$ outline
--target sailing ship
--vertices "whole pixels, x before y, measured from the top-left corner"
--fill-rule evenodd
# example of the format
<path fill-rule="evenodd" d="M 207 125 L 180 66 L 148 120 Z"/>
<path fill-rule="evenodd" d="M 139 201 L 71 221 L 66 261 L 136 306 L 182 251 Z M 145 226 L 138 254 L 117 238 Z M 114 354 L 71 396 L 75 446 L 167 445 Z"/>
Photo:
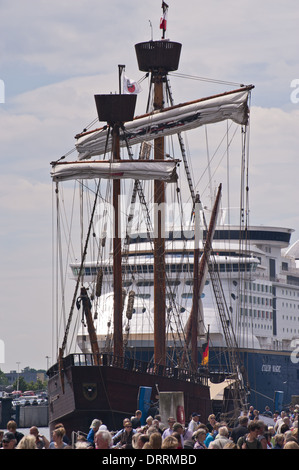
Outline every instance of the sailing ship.
<path fill-rule="evenodd" d="M 221 198 L 222 188 L 221 182 L 213 196 L 213 209 L 207 212 L 193 182 L 183 138 L 184 132 L 218 123 L 233 123 L 241 132 L 241 159 L 244 166 L 252 85 L 174 106 L 168 75 L 178 69 L 182 44 L 165 39 L 165 21 L 161 21 L 163 35 L 161 40 L 135 44 L 139 69 L 149 75 L 150 89 L 147 109 L 145 115 L 134 117 L 136 94 L 120 92 L 124 66 L 119 66 L 119 94 L 95 95 L 99 121 L 106 123 L 102 127 L 76 135 L 77 161 L 65 162 L 64 157 L 53 163 L 51 175 L 54 183 L 57 212 L 57 228 L 64 231 L 62 201 L 70 197 L 70 185 L 74 182 L 80 193 L 80 232 L 75 230 L 72 213 L 68 221 L 70 232 L 80 240 L 79 248 L 68 243 L 67 258 L 56 263 L 61 272 L 63 263 L 70 264 L 75 289 L 70 299 L 69 315 L 65 321 L 63 339 L 58 348 L 57 362 L 48 370 L 49 412 L 50 427 L 62 421 L 68 431 L 87 429 L 93 418 L 99 416 L 111 430 L 122 425 L 122 419 L 135 413 L 142 390 L 149 392 L 148 402 L 154 402 L 162 391 L 183 391 L 185 418 L 197 410 L 204 422 L 213 409 L 212 391 L 215 384 L 223 391 L 219 410 L 235 417 L 234 412 L 247 405 L 248 394 L 253 394 L 251 373 L 255 354 L 260 354 L 262 365 L 278 360 L 278 350 L 270 352 L 270 339 L 275 331 L 269 329 L 257 348 L 256 329 L 253 336 L 255 345 L 241 332 L 240 323 L 268 314 L 267 320 L 276 323 L 277 293 L 273 280 L 274 272 L 273 257 L 280 261 L 279 248 L 288 246 L 291 230 L 254 227 L 249 227 L 246 191 L 241 200 L 241 216 L 239 225 L 222 226 Z M 253 288 L 259 289 L 262 307 L 254 309 L 242 304 Z M 178 138 L 180 157 L 171 157 L 171 146 L 166 151 L 166 138 Z M 80 352 L 68 353 L 72 322 Z M 57 260 L 61 254 L 61 235 L 57 235 Z M 189 202 L 185 207 L 181 200 L 187 186 Z M 88 207 L 88 220 L 83 217 L 83 199 Z M 60 310 L 65 311 L 66 298 L 63 292 Z M 297 279 L 292 270 L 292 279 L 285 275 L 285 282 Z M 73 261 L 68 260 L 72 249 L 76 252 Z M 175 195 L 175 202 L 171 203 L 170 194 Z M 81 314 L 81 326 L 76 325 Z M 67 278 L 62 277 L 63 288 Z"/>

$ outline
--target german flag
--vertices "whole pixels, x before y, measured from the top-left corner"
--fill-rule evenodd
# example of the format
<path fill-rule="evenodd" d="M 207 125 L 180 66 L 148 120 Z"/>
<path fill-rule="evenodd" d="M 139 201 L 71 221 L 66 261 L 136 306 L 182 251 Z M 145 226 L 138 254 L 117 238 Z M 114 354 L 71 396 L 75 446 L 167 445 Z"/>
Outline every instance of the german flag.
<path fill-rule="evenodd" d="M 209 359 L 209 329 L 207 335 L 207 340 L 202 346 L 203 351 L 202 356 L 202 360 L 201 365 L 206 366 L 208 365 Z"/>

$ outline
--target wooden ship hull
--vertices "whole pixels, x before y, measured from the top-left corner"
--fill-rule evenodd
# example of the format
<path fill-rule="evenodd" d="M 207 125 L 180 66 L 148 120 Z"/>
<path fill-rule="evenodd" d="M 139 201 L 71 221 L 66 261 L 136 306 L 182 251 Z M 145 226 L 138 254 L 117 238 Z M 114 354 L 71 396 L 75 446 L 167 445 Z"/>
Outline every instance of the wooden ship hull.
<path fill-rule="evenodd" d="M 91 355 L 74 355 L 64 357 L 64 369 L 61 375 L 55 365 L 48 371 L 49 377 L 48 389 L 49 393 L 49 425 L 51 432 L 56 424 L 63 423 L 68 435 L 73 431 L 88 432 L 92 420 L 96 418 L 101 420 L 110 430 L 116 430 L 120 428 L 125 417 L 131 417 L 138 407 L 138 399 L 140 387 L 152 387 L 152 401 L 157 401 L 157 395 L 159 391 L 184 392 L 184 407 L 186 419 L 195 411 L 201 415 L 201 420 L 205 423 L 211 411 L 210 391 L 207 376 L 202 375 L 194 375 L 186 370 L 160 367 L 149 369 L 147 363 L 128 359 L 115 360 L 109 355 L 100 355 L 99 365 L 92 365 Z"/>

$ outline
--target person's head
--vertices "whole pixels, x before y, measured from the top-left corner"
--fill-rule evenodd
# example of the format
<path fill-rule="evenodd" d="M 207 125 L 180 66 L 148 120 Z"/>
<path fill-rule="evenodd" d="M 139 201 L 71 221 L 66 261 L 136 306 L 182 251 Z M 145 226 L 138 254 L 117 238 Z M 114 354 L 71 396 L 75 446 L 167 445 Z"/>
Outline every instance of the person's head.
<path fill-rule="evenodd" d="M 10 432 L 6 432 L 3 437 L 2 442 L 3 449 L 14 449 L 17 443 L 14 433 Z"/>
<path fill-rule="evenodd" d="M 128 423 L 127 421 L 124 427 L 125 431 L 125 432 L 129 434 L 132 430 L 132 424 L 129 420 Z"/>
<path fill-rule="evenodd" d="M 219 436 L 224 437 L 228 437 L 229 435 L 229 431 L 227 427 L 225 426 L 221 426 L 218 431 L 219 435 Z"/>
<path fill-rule="evenodd" d="M 162 437 L 160 433 L 159 432 L 155 432 L 151 434 L 150 433 L 149 442 L 151 445 L 152 450 L 153 449 L 160 449 L 162 444 Z"/>
<path fill-rule="evenodd" d="M 133 449 L 137 449 L 138 443 L 138 439 L 141 434 L 142 436 L 142 433 L 137 431 L 137 432 L 134 433 L 132 437 L 132 445 Z"/>
<path fill-rule="evenodd" d="M 140 419 L 142 415 L 142 411 L 140 410 L 136 410 L 135 414 L 135 418 L 136 416 L 139 420 Z"/>
<path fill-rule="evenodd" d="M 65 434 L 65 429 L 62 427 L 58 428 L 53 430 L 53 442 L 62 441 Z"/>
<path fill-rule="evenodd" d="M 193 435 L 193 437 L 196 441 L 201 442 L 203 442 L 206 438 L 206 432 L 205 428 L 199 428 Z"/>
<path fill-rule="evenodd" d="M 108 449 L 111 447 L 113 440 L 112 442 L 112 437 L 110 432 L 107 430 L 98 430 L 95 435 L 95 440 L 94 438 L 96 450 L 97 449 Z"/>
<path fill-rule="evenodd" d="M 137 440 L 136 447 L 138 449 L 142 449 L 145 443 L 148 442 L 149 442 L 150 437 L 149 435 L 140 433 L 140 434 Z M 134 435 L 133 436 L 134 438 Z"/>
<path fill-rule="evenodd" d="M 284 449 L 299 449 L 299 447 L 298 443 L 297 443 L 294 441 L 290 441 L 288 442 L 284 445 Z"/>
<path fill-rule="evenodd" d="M 192 414 L 192 420 L 196 422 L 200 421 L 199 420 L 199 414 L 195 412 L 193 413 Z"/>
<path fill-rule="evenodd" d="M 249 433 L 258 435 L 258 434 L 260 430 L 260 426 L 258 422 L 254 421 L 250 421 L 248 425 L 248 431 Z"/>
<path fill-rule="evenodd" d="M 153 421 L 153 417 L 151 416 L 150 416 L 146 418 L 146 423 L 148 426 L 152 426 L 151 425 Z"/>
<path fill-rule="evenodd" d="M 169 427 L 170 428 L 172 429 L 174 424 L 176 421 L 173 417 L 169 417 L 168 419 L 168 423 Z"/>
<path fill-rule="evenodd" d="M 91 429 L 95 432 L 97 432 L 97 431 L 102 424 L 102 421 L 98 419 L 94 419 L 91 424 L 90 429 Z"/>
<path fill-rule="evenodd" d="M 172 429 L 173 429 L 174 432 L 176 432 L 181 435 L 182 433 L 183 435 L 184 430 L 183 425 L 181 423 L 177 422 L 175 422 Z"/>
<path fill-rule="evenodd" d="M 36 449 L 36 439 L 34 435 L 30 434 L 23 437 L 18 444 L 16 448 L 19 449 Z"/>
<path fill-rule="evenodd" d="M 216 420 L 216 418 L 214 414 L 210 414 L 212 415 L 209 415 L 208 419 L 209 423 L 213 426 L 215 424 Z"/>
<path fill-rule="evenodd" d="M 248 417 L 246 416 L 241 416 L 239 419 L 239 424 L 242 426 L 247 427 L 248 425 Z"/>
<path fill-rule="evenodd" d="M 275 444 L 281 447 L 283 447 L 284 443 L 284 435 L 282 434 L 277 434 L 274 436 Z"/>
<path fill-rule="evenodd" d="M 39 431 L 37 427 L 36 426 L 32 426 L 29 431 L 30 435 L 33 435 L 37 440 L 38 434 L 39 436 Z"/>
<path fill-rule="evenodd" d="M 17 428 L 17 425 L 15 421 L 14 420 L 10 420 L 9 422 L 8 420 L 7 426 L 7 430 L 10 432 L 15 433 Z"/>
<path fill-rule="evenodd" d="M 163 441 L 161 447 L 161 449 L 177 449 L 179 445 L 179 443 L 177 439 L 171 435 L 169 436 L 167 436 Z"/>

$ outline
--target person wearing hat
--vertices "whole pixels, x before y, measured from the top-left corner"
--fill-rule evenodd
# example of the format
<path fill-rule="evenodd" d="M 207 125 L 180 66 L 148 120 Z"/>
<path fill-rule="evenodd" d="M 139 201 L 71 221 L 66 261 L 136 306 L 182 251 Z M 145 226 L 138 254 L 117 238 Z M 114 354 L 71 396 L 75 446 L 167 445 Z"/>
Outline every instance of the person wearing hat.
<path fill-rule="evenodd" d="M 15 448 L 17 443 L 14 433 L 10 432 L 6 432 L 3 437 L 2 442 L 3 449 L 13 449 Z"/>
<path fill-rule="evenodd" d="M 99 419 L 94 419 L 91 424 L 89 432 L 87 436 L 87 441 L 93 445 L 94 447 L 94 440 L 96 432 L 98 431 L 100 426 L 102 425 L 102 421 L 98 420 Z"/>
<path fill-rule="evenodd" d="M 187 435 L 188 433 L 188 438 L 191 439 L 193 434 L 196 430 L 199 424 L 200 424 L 199 419 L 200 415 L 197 413 L 195 412 L 191 414 L 191 419 L 188 425 L 188 430 Z"/>

